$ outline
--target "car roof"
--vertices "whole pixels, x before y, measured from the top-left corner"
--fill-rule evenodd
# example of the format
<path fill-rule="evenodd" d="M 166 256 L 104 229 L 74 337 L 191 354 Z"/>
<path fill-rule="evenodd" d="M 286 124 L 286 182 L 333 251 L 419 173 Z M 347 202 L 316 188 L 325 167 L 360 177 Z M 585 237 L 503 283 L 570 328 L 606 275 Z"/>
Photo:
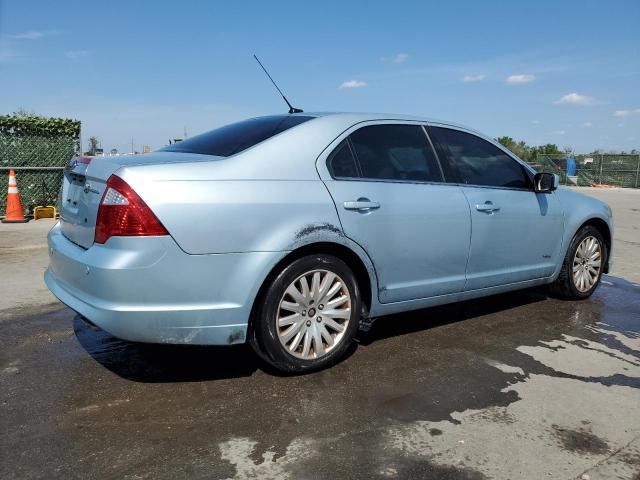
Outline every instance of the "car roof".
<path fill-rule="evenodd" d="M 381 121 L 385 120 L 402 121 L 412 121 L 443 125 L 459 128 L 478 134 L 484 137 L 486 136 L 474 128 L 461 124 L 444 120 L 406 114 L 379 113 L 357 112 L 304 112 L 290 115 L 322 118 L 334 118 L 337 120 L 344 120 L 356 123 L 371 121 Z"/>
<path fill-rule="evenodd" d="M 291 115 L 300 116 L 325 117 L 335 116 L 336 117 L 360 117 L 363 121 L 372 120 L 384 119 L 401 120 L 409 120 L 430 121 L 430 119 L 412 115 L 401 114 L 383 113 L 359 112 L 304 112 L 302 113 L 296 113 Z"/>

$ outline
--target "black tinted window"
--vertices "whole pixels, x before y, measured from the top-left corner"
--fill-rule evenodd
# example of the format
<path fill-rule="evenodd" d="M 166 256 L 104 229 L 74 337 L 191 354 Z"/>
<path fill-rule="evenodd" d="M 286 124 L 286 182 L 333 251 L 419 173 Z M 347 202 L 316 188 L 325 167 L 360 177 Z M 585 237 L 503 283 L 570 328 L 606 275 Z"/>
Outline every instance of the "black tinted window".
<path fill-rule="evenodd" d="M 347 141 L 345 140 L 333 151 L 328 160 L 328 167 L 331 174 L 334 178 L 337 177 L 347 178 L 358 177 L 358 173 L 356 163 Z"/>
<path fill-rule="evenodd" d="M 530 181 L 523 168 L 520 164 L 505 153 L 490 143 L 474 135 L 452 129 L 431 127 L 429 131 L 441 150 L 441 160 L 448 176 L 450 171 L 461 183 L 477 185 L 518 188 L 530 188 Z"/>
<path fill-rule="evenodd" d="M 159 149 L 164 151 L 180 152 L 213 155 L 226 157 L 236 154 L 288 129 L 314 118 L 306 116 L 288 116 L 280 115 L 255 118 L 232 124 L 189 138 L 181 142 Z"/>
<path fill-rule="evenodd" d="M 416 125 L 374 125 L 359 129 L 350 136 L 364 178 L 396 180 L 431 181 L 442 181 L 442 176 L 435 156 L 421 127 Z"/>

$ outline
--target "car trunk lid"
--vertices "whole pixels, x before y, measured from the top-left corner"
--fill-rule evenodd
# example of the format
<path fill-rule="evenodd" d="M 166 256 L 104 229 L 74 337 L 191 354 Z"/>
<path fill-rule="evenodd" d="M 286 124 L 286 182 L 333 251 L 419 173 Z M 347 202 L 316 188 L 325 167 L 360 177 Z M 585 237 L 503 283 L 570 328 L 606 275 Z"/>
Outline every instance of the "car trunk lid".
<path fill-rule="evenodd" d="M 71 241 L 84 248 L 88 248 L 94 243 L 97 213 L 106 188 L 106 183 L 109 177 L 123 167 L 160 164 L 205 161 L 209 161 L 219 158 L 205 155 L 167 152 L 156 152 L 148 154 L 125 156 L 87 157 L 74 157 L 65 169 L 63 183 L 59 200 L 59 206 L 62 234 Z"/>
<path fill-rule="evenodd" d="M 95 229 L 95 223 L 98 207 L 106 186 L 105 180 L 90 176 L 88 172 L 92 157 L 75 157 L 65 169 L 63 183 L 59 200 L 59 207 L 62 233 L 71 241 L 83 247 L 87 248 L 93 244 Z"/>

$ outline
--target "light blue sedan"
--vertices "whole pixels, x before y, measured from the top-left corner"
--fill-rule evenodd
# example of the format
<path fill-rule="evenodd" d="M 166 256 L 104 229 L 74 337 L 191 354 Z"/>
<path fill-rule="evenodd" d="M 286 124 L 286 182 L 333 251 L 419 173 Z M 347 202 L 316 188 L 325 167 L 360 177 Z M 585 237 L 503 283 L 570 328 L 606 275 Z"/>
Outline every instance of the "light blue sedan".
<path fill-rule="evenodd" d="M 343 113 L 275 115 L 242 121 L 191 138 L 149 154 L 125 157 L 75 158 L 67 168 L 61 195 L 61 221 L 49 232 L 50 265 L 44 276 L 48 287 L 62 302 L 115 337 L 140 342 L 225 345 L 249 342 L 262 358 L 283 371 L 304 372 L 334 364 L 346 351 L 362 321 L 375 317 L 545 284 L 558 296 L 575 300 L 589 298 L 610 266 L 612 229 L 611 210 L 605 203 L 558 186 L 558 176 L 537 172 L 494 141 L 466 127 L 405 116 Z"/>

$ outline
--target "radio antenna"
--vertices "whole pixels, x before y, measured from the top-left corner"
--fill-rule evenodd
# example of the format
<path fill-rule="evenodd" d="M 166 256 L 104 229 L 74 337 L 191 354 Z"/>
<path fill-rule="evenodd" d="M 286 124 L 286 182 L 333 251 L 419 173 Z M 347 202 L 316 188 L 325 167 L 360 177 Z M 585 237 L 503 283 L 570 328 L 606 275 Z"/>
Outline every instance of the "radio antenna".
<path fill-rule="evenodd" d="M 286 97 L 282 92 L 276 83 L 263 65 L 255 54 L 253 56 L 272 83 L 282 97 L 285 102 L 289 108 L 288 114 L 299 113 L 303 113 L 303 110 L 298 108 L 293 107 Z"/>

